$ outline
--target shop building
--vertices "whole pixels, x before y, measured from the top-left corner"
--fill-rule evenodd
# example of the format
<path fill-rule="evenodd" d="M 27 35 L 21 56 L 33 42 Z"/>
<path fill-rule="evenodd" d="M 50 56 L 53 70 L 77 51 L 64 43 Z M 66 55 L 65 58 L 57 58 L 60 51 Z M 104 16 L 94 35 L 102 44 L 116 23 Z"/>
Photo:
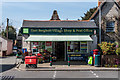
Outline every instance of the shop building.
<path fill-rule="evenodd" d="M 89 55 L 92 50 L 97 48 L 98 31 L 98 27 L 96 25 L 94 21 L 89 21 L 71 20 L 60 20 L 56 10 L 53 13 L 52 17 L 51 19 L 46 21 L 34 20 L 25 20 L 23 21 L 23 25 L 21 29 L 22 31 L 22 48 L 27 48 L 27 50 L 31 50 L 33 46 L 37 46 L 39 52 L 43 51 L 44 49 L 50 52 L 57 57 L 57 60 L 67 60 L 67 55 L 69 54 L 71 56 L 71 60 L 80 60 L 82 59 L 82 55 Z"/>

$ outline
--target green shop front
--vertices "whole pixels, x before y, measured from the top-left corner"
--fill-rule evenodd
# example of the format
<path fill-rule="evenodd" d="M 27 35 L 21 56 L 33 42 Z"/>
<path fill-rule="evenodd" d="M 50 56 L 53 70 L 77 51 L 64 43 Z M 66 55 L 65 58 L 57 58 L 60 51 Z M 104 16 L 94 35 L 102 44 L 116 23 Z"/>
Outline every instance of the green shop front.
<path fill-rule="evenodd" d="M 89 25 L 87 26 L 82 24 L 82 27 L 80 24 L 77 26 L 74 25 L 74 26 L 69 25 L 70 21 L 69 22 L 68 24 L 64 24 L 64 26 L 59 24 L 55 26 L 53 23 L 52 26 L 47 26 L 46 27 L 45 21 L 39 21 L 35 24 L 37 24 L 37 26 L 25 26 L 25 24 L 23 24 L 23 27 L 21 29 L 23 37 L 28 36 L 24 39 L 23 44 L 26 43 L 30 42 L 28 43 L 30 51 L 35 45 L 40 53 L 41 52 L 44 50 L 46 50 L 52 53 L 52 55 L 56 56 L 57 57 L 57 61 L 66 61 L 69 54 L 70 56 L 70 60 L 74 61 L 85 60 L 84 57 L 85 56 L 90 54 L 90 50 L 91 51 L 96 48 L 97 44 L 97 41 L 98 27 Z M 77 23 L 72 21 L 72 23 L 76 24 Z M 84 22 L 87 24 L 90 22 Z M 82 22 L 76 22 L 79 23 L 84 23 Z M 45 26 L 40 25 L 43 24 L 45 25 Z M 40 22 L 39 26 L 37 23 L 39 23 Z M 32 25 L 36 23 L 31 24 Z M 55 22 L 54 20 L 53 22 Z"/>

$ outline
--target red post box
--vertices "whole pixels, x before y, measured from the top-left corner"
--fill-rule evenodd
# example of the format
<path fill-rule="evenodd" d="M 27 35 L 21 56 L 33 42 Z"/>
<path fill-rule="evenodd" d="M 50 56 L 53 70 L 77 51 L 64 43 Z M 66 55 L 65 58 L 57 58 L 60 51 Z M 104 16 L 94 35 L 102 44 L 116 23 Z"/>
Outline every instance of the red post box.
<path fill-rule="evenodd" d="M 94 49 L 96 50 L 93 50 L 93 65 L 95 61 L 95 55 L 97 55 L 99 50 L 98 49 Z"/>
<path fill-rule="evenodd" d="M 25 64 L 37 64 L 37 57 L 35 56 L 26 56 L 25 59 Z"/>

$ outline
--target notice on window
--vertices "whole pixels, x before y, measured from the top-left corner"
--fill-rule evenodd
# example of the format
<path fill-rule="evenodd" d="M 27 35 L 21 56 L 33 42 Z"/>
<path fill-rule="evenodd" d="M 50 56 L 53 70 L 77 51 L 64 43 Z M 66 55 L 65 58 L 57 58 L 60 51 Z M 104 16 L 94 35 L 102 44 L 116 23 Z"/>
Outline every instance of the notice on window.
<path fill-rule="evenodd" d="M 33 42 L 34 45 L 38 45 L 38 42 Z"/>
<path fill-rule="evenodd" d="M 45 47 L 46 50 L 50 52 L 52 52 L 52 42 L 46 42 Z"/>

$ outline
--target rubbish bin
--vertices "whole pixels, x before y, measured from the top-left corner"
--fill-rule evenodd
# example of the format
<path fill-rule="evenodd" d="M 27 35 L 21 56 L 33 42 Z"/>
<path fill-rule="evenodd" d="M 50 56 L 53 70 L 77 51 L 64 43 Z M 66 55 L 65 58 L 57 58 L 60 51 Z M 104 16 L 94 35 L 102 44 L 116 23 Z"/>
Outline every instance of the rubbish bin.
<path fill-rule="evenodd" d="M 100 51 L 98 49 L 94 49 L 93 52 L 93 64 L 95 64 L 95 55 L 98 55 L 98 51 Z"/>
<path fill-rule="evenodd" d="M 95 55 L 95 61 L 94 66 L 98 67 L 99 65 L 100 67 L 100 55 Z"/>

